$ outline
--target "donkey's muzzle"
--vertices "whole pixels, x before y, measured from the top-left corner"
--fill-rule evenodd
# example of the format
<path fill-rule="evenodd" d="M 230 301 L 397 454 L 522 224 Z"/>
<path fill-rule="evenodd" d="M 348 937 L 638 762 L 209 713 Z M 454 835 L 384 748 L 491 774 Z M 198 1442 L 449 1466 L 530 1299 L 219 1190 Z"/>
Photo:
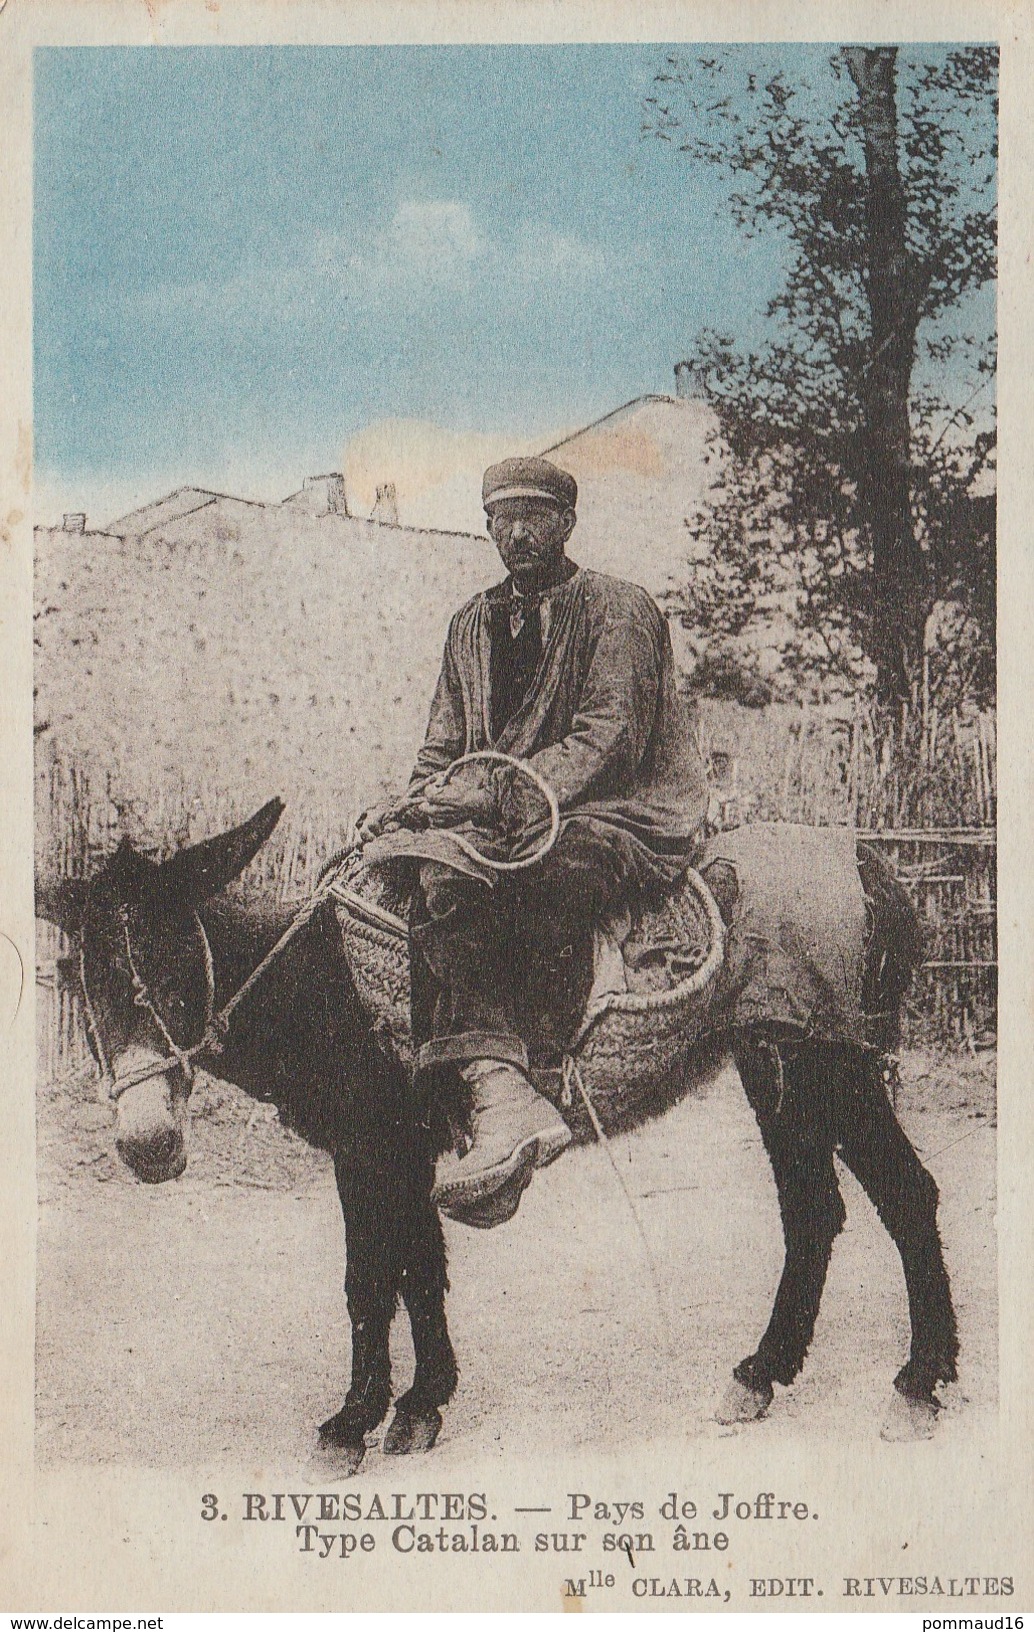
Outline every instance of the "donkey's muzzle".
<path fill-rule="evenodd" d="M 174 1126 L 162 1130 L 147 1140 L 132 1138 L 116 1138 L 115 1143 L 119 1156 L 136 1176 L 146 1183 L 162 1183 L 180 1176 L 185 1169 L 187 1161 L 184 1139 L 179 1129 Z"/>
<path fill-rule="evenodd" d="M 146 1183 L 162 1183 L 179 1176 L 186 1166 L 187 1154 L 186 1100 L 178 1075 L 163 1069 L 126 1088 L 117 1098 L 114 1143 L 120 1157 L 136 1176 Z M 124 1075 L 165 1063 L 160 1057 L 142 1049 L 136 1049 L 119 1056 L 117 1070 Z"/>

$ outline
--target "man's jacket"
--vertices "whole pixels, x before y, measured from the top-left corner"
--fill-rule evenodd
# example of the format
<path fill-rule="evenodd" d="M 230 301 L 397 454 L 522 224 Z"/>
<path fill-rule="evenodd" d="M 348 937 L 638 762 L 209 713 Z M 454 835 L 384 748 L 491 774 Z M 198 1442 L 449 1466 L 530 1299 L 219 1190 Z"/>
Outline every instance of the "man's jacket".
<path fill-rule="evenodd" d="M 414 783 L 470 752 L 492 748 L 529 761 L 554 789 L 564 816 L 585 816 L 635 837 L 657 857 L 690 859 L 700 840 L 707 801 L 705 773 L 683 702 L 677 693 L 670 637 L 666 621 L 645 589 L 588 569 L 580 569 L 549 592 L 548 631 L 538 672 L 521 706 L 493 741 L 490 726 L 490 605 L 509 596 L 509 581 L 475 595 L 452 619 L 425 740 L 414 769 Z"/>

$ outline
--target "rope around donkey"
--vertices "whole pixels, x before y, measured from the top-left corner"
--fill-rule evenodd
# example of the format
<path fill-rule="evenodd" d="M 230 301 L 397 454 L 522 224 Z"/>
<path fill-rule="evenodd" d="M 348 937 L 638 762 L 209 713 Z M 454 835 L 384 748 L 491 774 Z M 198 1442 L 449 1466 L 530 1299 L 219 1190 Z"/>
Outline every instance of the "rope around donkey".
<path fill-rule="evenodd" d="M 655 1304 L 657 1317 L 666 1353 L 674 1361 L 674 1339 L 668 1315 L 667 1305 L 660 1277 L 647 1234 L 633 1196 L 613 1152 L 610 1140 L 604 1129 L 576 1061 L 571 1055 L 565 1055 L 563 1063 L 563 1081 L 565 1093 L 577 1089 L 592 1124 L 597 1141 L 604 1151 L 630 1214 L 641 1245 Z"/>

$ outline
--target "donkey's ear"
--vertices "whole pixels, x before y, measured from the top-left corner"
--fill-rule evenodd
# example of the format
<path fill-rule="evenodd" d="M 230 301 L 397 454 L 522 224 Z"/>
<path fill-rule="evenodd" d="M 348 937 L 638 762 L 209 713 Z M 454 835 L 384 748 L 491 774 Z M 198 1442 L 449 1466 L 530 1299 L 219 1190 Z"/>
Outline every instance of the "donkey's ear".
<path fill-rule="evenodd" d="M 184 903 L 197 905 L 220 891 L 241 873 L 273 831 L 284 809 L 283 802 L 278 798 L 270 801 L 244 823 L 215 838 L 203 841 L 182 851 L 161 865 L 159 872 L 161 889 Z"/>
<path fill-rule="evenodd" d="M 80 929 L 88 897 L 89 887 L 86 881 L 81 879 L 48 879 L 37 877 L 35 888 L 35 916 L 56 925 L 67 934 L 77 933 Z"/>

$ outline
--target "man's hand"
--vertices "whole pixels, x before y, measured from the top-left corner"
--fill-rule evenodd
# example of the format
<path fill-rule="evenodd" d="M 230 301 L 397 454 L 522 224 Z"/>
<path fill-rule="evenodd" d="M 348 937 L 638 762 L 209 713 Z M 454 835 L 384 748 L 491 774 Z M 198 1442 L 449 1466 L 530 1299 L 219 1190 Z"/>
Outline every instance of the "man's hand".
<path fill-rule="evenodd" d="M 356 824 L 356 831 L 360 844 L 364 845 L 388 831 L 401 827 L 419 828 L 426 825 L 411 799 L 401 796 L 390 802 L 370 809 L 359 817 Z"/>
<path fill-rule="evenodd" d="M 500 812 L 499 821 L 503 832 L 511 841 L 515 841 L 531 827 L 540 826 L 544 819 L 548 821 L 549 807 L 540 790 L 512 768 L 508 767 L 497 774 L 498 799 Z"/>
<path fill-rule="evenodd" d="M 387 805 L 372 808 L 361 815 L 356 824 L 356 831 L 360 844 L 365 844 L 381 836 L 387 826 L 394 816 L 394 805 Z"/>
<path fill-rule="evenodd" d="M 387 830 L 400 826 L 418 829 L 428 826 L 448 828 L 466 823 L 490 828 L 499 826 L 500 814 L 494 784 L 491 779 L 468 775 L 449 780 L 446 772 L 433 777 L 415 792 L 365 812 L 357 821 L 356 832 L 360 843 L 365 844 L 379 837 Z"/>
<path fill-rule="evenodd" d="M 448 782 L 436 777 L 427 783 L 412 805 L 415 814 L 430 826 L 447 828 L 467 823 L 483 827 L 496 827 L 500 816 L 493 783 L 486 781 L 459 778 Z"/>

